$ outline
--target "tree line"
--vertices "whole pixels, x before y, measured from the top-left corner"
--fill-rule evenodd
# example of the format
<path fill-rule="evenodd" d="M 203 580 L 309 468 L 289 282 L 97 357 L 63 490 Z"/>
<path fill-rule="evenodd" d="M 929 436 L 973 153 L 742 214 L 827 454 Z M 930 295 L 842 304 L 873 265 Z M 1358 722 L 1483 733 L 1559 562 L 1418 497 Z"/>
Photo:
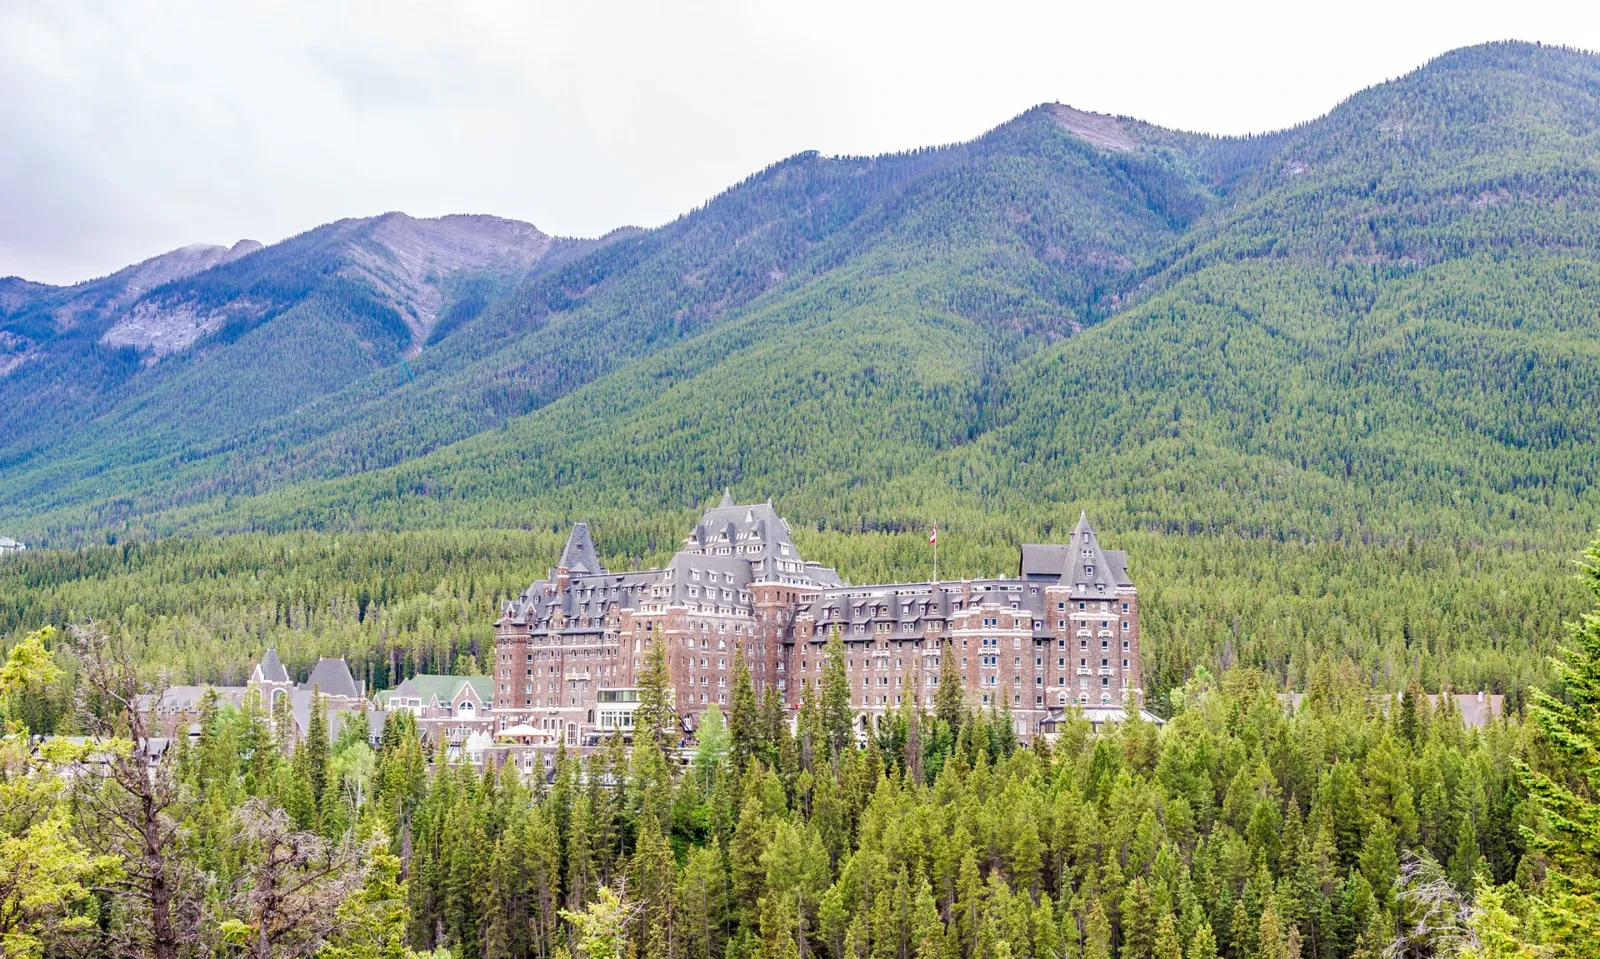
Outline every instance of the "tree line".
<path fill-rule="evenodd" d="M 359 715 L 331 734 L 318 708 L 303 738 L 254 700 L 237 709 L 207 702 L 193 741 L 180 737 L 152 772 L 142 753 L 152 738 L 134 697 L 148 689 L 120 639 L 90 626 L 33 635 L 13 647 L 0 674 L 7 727 L 1 785 L 0 940 L 17 955 L 293 956 L 624 957 L 894 957 L 1078 959 L 1364 959 L 1381 955 L 1503 957 L 1594 956 L 1600 828 L 1593 783 L 1600 682 L 1600 614 L 1574 624 L 1559 662 L 1564 694 L 1536 693 L 1528 714 L 1469 729 L 1445 699 L 1437 711 L 1413 687 L 1397 705 L 1377 702 L 1356 669 L 1331 663 L 1311 676 L 1303 709 L 1287 711 L 1272 680 L 1255 669 L 1199 670 L 1169 693 L 1172 717 L 1164 726 L 1134 720 L 1099 735 L 1071 717 L 1054 740 L 1020 744 L 1002 708 L 975 713 L 950 683 L 929 703 L 908 704 L 857 735 L 839 641 L 793 723 L 778 697 L 759 697 L 741 660 L 727 716 L 710 710 L 689 765 L 680 765 L 664 649 L 657 643 L 643 674 L 635 734 L 582 757 L 558 751 L 548 775 L 524 775 L 515 763 L 477 767 L 433 751 L 404 713 L 389 718 L 375 744 Z M 56 679 L 56 653 L 71 655 L 83 680 L 77 706 L 92 745 L 29 739 L 16 704 Z M 1589 552 L 1588 584 L 1600 601 L 1600 548 Z"/>

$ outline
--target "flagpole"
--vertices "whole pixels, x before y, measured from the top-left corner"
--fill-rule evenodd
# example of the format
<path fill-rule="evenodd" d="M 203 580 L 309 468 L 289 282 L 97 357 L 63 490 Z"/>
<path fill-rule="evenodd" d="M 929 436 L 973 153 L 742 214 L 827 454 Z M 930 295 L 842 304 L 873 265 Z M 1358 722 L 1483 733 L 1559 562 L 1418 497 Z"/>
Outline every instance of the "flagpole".
<path fill-rule="evenodd" d="M 933 578 L 934 585 L 937 585 L 939 581 L 938 576 L 938 566 L 937 562 L 938 556 L 937 531 L 937 526 L 935 522 L 932 527 L 932 537 L 934 549 Z"/>

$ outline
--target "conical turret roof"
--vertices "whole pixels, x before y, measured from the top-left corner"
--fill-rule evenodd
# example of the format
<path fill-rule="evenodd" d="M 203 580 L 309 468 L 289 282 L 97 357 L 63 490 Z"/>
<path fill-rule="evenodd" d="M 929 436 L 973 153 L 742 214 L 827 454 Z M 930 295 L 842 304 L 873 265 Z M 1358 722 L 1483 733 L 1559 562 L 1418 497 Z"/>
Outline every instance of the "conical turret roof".
<path fill-rule="evenodd" d="M 290 681 L 287 673 L 279 658 L 275 648 L 269 648 L 265 653 L 262 660 L 256 667 L 259 682 L 268 683 L 286 683 Z"/>

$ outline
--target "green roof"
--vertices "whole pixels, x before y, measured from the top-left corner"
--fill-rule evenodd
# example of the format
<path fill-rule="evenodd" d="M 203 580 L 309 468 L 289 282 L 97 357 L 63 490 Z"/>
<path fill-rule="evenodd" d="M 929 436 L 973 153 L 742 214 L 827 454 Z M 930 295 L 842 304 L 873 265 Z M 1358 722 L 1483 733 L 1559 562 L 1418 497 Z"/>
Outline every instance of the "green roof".
<path fill-rule="evenodd" d="M 417 674 L 408 680 L 417 691 L 425 702 L 436 699 L 441 702 L 452 702 L 463 684 L 471 684 L 481 702 L 492 705 L 494 695 L 494 686 L 492 676 L 464 676 L 425 674 Z M 378 694 L 378 701 L 385 705 L 396 690 L 390 689 Z"/>

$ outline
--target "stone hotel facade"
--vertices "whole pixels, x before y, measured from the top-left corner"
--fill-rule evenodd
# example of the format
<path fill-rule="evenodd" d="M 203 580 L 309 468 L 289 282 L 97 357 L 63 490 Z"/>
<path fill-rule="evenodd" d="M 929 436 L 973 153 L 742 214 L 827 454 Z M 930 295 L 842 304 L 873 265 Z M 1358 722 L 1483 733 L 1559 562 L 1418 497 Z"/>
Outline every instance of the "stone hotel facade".
<path fill-rule="evenodd" d="M 844 642 L 855 707 L 864 718 L 899 707 L 915 689 L 926 706 L 938 687 L 942 655 L 957 657 L 970 704 L 980 708 L 1007 698 L 1023 738 L 1048 730 L 1070 705 L 1103 715 L 1142 707 L 1138 594 L 1121 551 L 1103 549 L 1085 515 L 1064 545 L 1022 545 L 1015 578 L 850 586 L 831 569 L 803 560 L 772 504 L 736 505 L 727 495 L 706 512 L 664 569 L 615 573 L 603 568 L 587 524 L 575 524 L 555 569 L 504 606 L 496 628 L 494 711 L 501 729 L 525 725 L 578 746 L 630 727 L 637 680 L 651 642 L 663 641 L 685 731 L 697 728 L 699 714 L 714 702 L 726 711 L 733 683 L 735 655 L 742 650 L 759 691 L 777 690 L 797 710 L 806 684 L 820 681 L 828 636 L 836 629 Z"/>

